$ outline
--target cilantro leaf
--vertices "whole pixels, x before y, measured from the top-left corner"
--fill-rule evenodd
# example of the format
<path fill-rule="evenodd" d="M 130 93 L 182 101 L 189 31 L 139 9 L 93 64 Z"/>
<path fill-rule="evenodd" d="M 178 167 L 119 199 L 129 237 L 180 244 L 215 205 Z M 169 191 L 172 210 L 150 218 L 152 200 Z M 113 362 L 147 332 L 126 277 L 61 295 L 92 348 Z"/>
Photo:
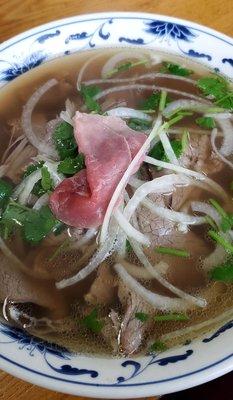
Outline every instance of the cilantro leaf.
<path fill-rule="evenodd" d="M 53 215 L 49 207 L 44 205 L 40 210 L 30 210 L 26 213 L 25 218 L 23 225 L 23 230 L 24 238 L 29 242 L 33 244 L 37 244 L 51 232 L 55 229 L 56 226 L 59 222 Z"/>
<path fill-rule="evenodd" d="M 227 213 L 216 200 L 212 199 L 209 200 L 209 201 L 212 206 L 216 209 L 218 213 L 221 217 L 221 222 L 220 226 L 222 231 L 225 232 L 233 228 L 233 214 L 231 213 Z"/>
<path fill-rule="evenodd" d="M 129 61 L 121 64 L 115 68 L 110 71 L 106 74 L 106 78 L 109 78 L 116 74 L 120 72 L 123 72 L 128 70 L 134 67 L 145 64 L 149 61 L 147 59 L 143 59 L 136 62 L 133 62 Z"/>
<path fill-rule="evenodd" d="M 149 156 L 162 161 L 167 162 L 169 161 L 165 153 L 163 146 L 161 142 L 159 142 L 150 150 L 149 155 Z M 170 141 L 170 142 L 174 152 L 177 158 L 181 158 L 180 157 L 183 152 L 183 148 L 182 141 L 177 139 L 174 139 Z M 157 169 L 160 169 L 160 167 L 157 167 Z"/>
<path fill-rule="evenodd" d="M 159 352 L 167 350 L 167 348 L 166 344 L 161 341 L 155 341 L 150 347 L 150 349 L 149 347 L 150 352 Z"/>
<path fill-rule="evenodd" d="M 146 313 L 142 312 L 138 312 L 136 313 L 135 314 L 135 318 L 141 321 L 141 322 L 145 322 L 148 321 L 149 317 L 150 316 Z"/>
<path fill-rule="evenodd" d="M 216 125 L 214 119 L 211 117 L 200 117 L 195 120 L 195 121 L 199 126 L 207 129 L 211 129 L 215 128 Z"/>
<path fill-rule="evenodd" d="M 228 109 L 233 110 L 233 92 L 229 87 L 228 82 L 222 77 L 218 76 L 210 77 L 212 76 L 208 76 L 206 77 L 200 78 L 197 82 L 197 86 L 202 92 L 205 96 L 211 96 L 215 101 L 215 103 L 224 108 Z"/>
<path fill-rule="evenodd" d="M 128 253 L 132 252 L 132 247 L 128 239 L 126 241 L 126 252 Z"/>
<path fill-rule="evenodd" d="M 13 185 L 8 181 L 1 178 L 0 181 L 0 208 L 4 208 L 13 192 Z"/>
<path fill-rule="evenodd" d="M 65 122 L 61 122 L 55 129 L 53 135 L 53 140 L 57 151 L 61 160 L 62 160 L 68 157 L 73 157 L 76 155 L 77 151 L 77 145 L 74 136 L 73 132 L 73 128 L 69 123 Z"/>
<path fill-rule="evenodd" d="M 82 322 L 83 322 L 84 326 L 90 330 L 94 333 L 100 333 L 104 325 L 103 321 L 101 321 L 97 318 L 98 316 L 97 309 L 94 309 L 90 314 L 85 317 L 84 318 Z"/>
<path fill-rule="evenodd" d="M 130 128 L 136 131 L 143 131 L 147 130 L 152 127 L 152 123 L 153 122 L 140 119 L 134 118 L 132 118 L 128 120 L 128 123 L 127 123 Z"/>
<path fill-rule="evenodd" d="M 83 99 L 88 110 L 92 112 L 99 113 L 100 115 L 101 111 L 101 108 L 99 104 L 94 98 L 95 96 L 101 92 L 101 89 L 97 86 L 92 85 L 86 86 L 82 84 L 81 87 L 80 93 L 83 98 Z"/>
<path fill-rule="evenodd" d="M 85 168 L 85 162 L 84 155 L 80 153 L 74 158 L 69 158 L 71 157 L 66 158 L 59 163 L 58 168 L 58 172 L 67 175 L 72 175 Z"/>
<path fill-rule="evenodd" d="M 222 265 L 216 267 L 210 271 L 209 275 L 212 280 L 227 282 L 233 282 L 233 258 L 232 258 L 228 261 L 227 261 Z"/>
<path fill-rule="evenodd" d="M 149 97 L 142 102 L 141 107 L 142 110 L 154 110 L 158 109 L 160 100 L 160 92 L 158 91 L 154 91 Z"/>
<path fill-rule="evenodd" d="M 42 187 L 45 192 L 52 190 L 54 186 L 53 181 L 51 177 L 47 167 L 45 166 L 44 165 L 41 169 L 41 176 L 42 174 L 41 185 Z"/>
<path fill-rule="evenodd" d="M 188 321 L 189 319 L 189 318 L 186 314 L 180 313 L 169 313 L 171 314 L 157 315 L 153 317 L 155 318 L 153 318 L 155 322 L 159 322 L 176 321 Z"/>
<path fill-rule="evenodd" d="M 43 167 L 44 162 L 41 161 L 33 164 L 29 164 L 26 169 L 23 176 L 24 178 L 30 175 L 30 174 Z M 35 196 L 39 197 L 46 193 L 46 190 L 44 190 L 41 184 L 41 180 L 37 181 L 39 182 L 36 182 L 33 188 L 32 192 Z"/>
<path fill-rule="evenodd" d="M 160 71 L 161 72 L 169 73 L 174 75 L 183 76 L 188 76 L 192 74 L 194 72 L 191 70 L 183 67 L 178 64 L 176 64 L 168 62 L 163 62 L 163 66 Z"/>

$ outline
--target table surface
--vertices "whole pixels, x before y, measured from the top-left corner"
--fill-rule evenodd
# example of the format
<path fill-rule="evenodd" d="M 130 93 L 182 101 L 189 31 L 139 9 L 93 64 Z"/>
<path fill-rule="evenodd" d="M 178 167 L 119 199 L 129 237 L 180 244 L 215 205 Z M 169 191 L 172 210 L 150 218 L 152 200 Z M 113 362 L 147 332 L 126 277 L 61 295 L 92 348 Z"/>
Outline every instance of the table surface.
<path fill-rule="evenodd" d="M 150 12 L 174 16 L 191 20 L 210 27 L 232 36 L 233 32 L 233 0 L 144 0 L 118 0 L 117 3 L 106 0 L 27 0 L 21 1 L 17 0 L 0 0 L 0 42 L 5 40 L 23 31 L 33 27 L 53 20 L 78 14 L 106 11 L 135 11 Z M 23 382 L 10 376 L 4 372 L 0 372 L 0 400 L 71 400 L 73 399 L 80 400 L 84 399 L 71 396 L 52 392 Z"/>

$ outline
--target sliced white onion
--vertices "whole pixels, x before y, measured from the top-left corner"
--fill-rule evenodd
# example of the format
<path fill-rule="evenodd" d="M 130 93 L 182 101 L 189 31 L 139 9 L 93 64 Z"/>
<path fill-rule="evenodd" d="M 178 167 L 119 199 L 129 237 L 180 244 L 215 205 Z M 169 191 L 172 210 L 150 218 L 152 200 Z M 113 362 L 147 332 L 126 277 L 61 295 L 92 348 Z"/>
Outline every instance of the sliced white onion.
<path fill-rule="evenodd" d="M 151 72 L 153 73 L 149 73 L 137 76 L 130 77 L 124 78 L 118 78 L 94 79 L 87 81 L 83 82 L 86 86 L 90 85 L 103 84 L 108 83 L 112 84 L 119 83 L 136 82 L 140 80 L 155 80 L 158 78 L 162 78 L 174 80 L 178 80 L 189 83 L 195 85 L 196 81 L 192 79 L 176 75 L 167 74 L 163 73 L 157 73 Z"/>
<path fill-rule="evenodd" d="M 226 260 L 227 254 L 224 248 L 218 244 L 217 244 L 213 252 L 204 259 L 202 263 L 203 268 L 205 271 L 209 271 L 210 270 L 214 267 L 218 265 L 220 265 Z"/>
<path fill-rule="evenodd" d="M 44 193 L 41 197 L 40 196 L 33 206 L 33 209 L 36 210 L 40 210 L 41 208 L 42 207 L 48 204 L 49 200 L 49 196 L 48 193 Z"/>
<path fill-rule="evenodd" d="M 216 118 L 216 120 L 222 131 L 224 136 L 223 137 L 223 142 L 219 151 L 219 153 L 223 156 L 227 157 L 231 155 L 233 152 L 233 127 L 231 122 L 230 119 L 224 119 L 224 120 Z"/>
<path fill-rule="evenodd" d="M 3 164 L 3 165 L 0 166 L 0 178 L 2 178 L 5 174 L 7 170 L 8 166 Z"/>
<path fill-rule="evenodd" d="M 165 296 L 154 293 L 147 289 L 131 276 L 120 263 L 114 264 L 114 268 L 121 279 L 129 289 L 133 291 L 153 307 L 158 310 L 171 311 L 185 311 L 190 308 L 192 308 L 191 304 L 182 299 Z"/>
<path fill-rule="evenodd" d="M 34 186 L 41 178 L 41 171 L 42 170 L 38 169 L 25 178 L 23 180 L 16 188 L 13 194 L 13 199 L 17 199 L 18 198 L 19 203 L 23 205 L 27 204 L 28 201 L 31 193 Z"/>
<path fill-rule="evenodd" d="M 165 207 L 158 206 L 150 200 L 148 199 L 144 199 L 141 203 L 151 211 L 160 217 L 174 222 L 177 223 L 187 225 L 200 225 L 206 222 L 204 217 L 193 216 L 185 213 L 172 210 L 169 209 Z"/>
<path fill-rule="evenodd" d="M 208 328 L 212 326 L 214 326 L 214 327 L 219 323 L 223 321 L 226 321 L 228 318 L 231 319 L 233 315 L 233 310 L 231 309 L 230 309 L 216 317 L 202 322 L 194 325 L 189 326 L 189 327 L 177 330 L 170 332 L 167 334 L 162 335 L 160 339 L 163 341 L 170 340 L 175 339 L 173 338 L 184 336 L 190 333 L 197 332 L 203 329 L 204 328 Z"/>
<path fill-rule="evenodd" d="M 197 184 L 198 186 L 199 182 L 200 181 L 206 184 L 224 200 L 224 201 L 228 199 L 228 197 L 226 193 L 219 184 L 218 184 L 214 181 L 203 174 L 200 173 L 195 171 L 190 170 L 186 168 L 169 163 L 152 158 L 153 157 L 146 156 L 144 160 L 146 162 L 150 164 L 174 171 L 177 173 L 180 173 L 197 179 L 197 182 L 194 181 L 196 180 L 192 180 L 192 184 Z"/>
<path fill-rule="evenodd" d="M 227 165 L 232 169 L 233 169 L 233 163 L 225 157 L 220 153 L 220 150 L 218 150 L 215 143 L 218 133 L 216 128 L 215 127 L 212 131 L 211 136 L 211 144 L 214 151 L 220 160 Z M 232 131 L 232 135 L 233 137 L 233 133 Z"/>
<path fill-rule="evenodd" d="M 114 55 L 109 59 L 107 61 L 102 68 L 101 74 L 102 78 L 106 78 L 111 71 L 115 69 L 120 62 L 132 60 L 142 60 L 143 57 L 147 57 L 149 61 L 148 54 L 142 54 L 142 52 L 138 52 L 135 50 L 128 50 L 116 54 Z"/>
<path fill-rule="evenodd" d="M 179 165 L 179 162 L 177 158 L 169 140 L 164 130 L 162 130 L 159 132 L 159 136 L 164 149 L 164 151 L 167 157 L 170 162 L 176 165 Z"/>
<path fill-rule="evenodd" d="M 32 122 L 32 114 L 35 107 L 41 98 L 47 91 L 59 83 L 56 79 L 51 79 L 34 92 L 24 107 L 22 117 L 22 126 L 25 134 L 28 140 L 40 153 L 49 155 L 50 157 L 55 158 L 58 156 L 53 146 L 49 145 L 49 143 L 45 143 L 45 140 L 39 138 L 37 134 L 33 131 Z"/>
<path fill-rule="evenodd" d="M 93 62 L 97 59 L 101 57 L 102 57 L 102 53 L 98 53 L 100 54 L 97 54 L 93 57 L 89 58 L 83 65 L 80 70 L 77 79 L 77 90 L 80 91 L 83 78 L 84 75 L 87 69 L 90 65 Z"/>
<path fill-rule="evenodd" d="M 169 282 L 154 268 L 153 267 L 144 253 L 140 245 L 137 244 L 134 240 L 130 239 L 129 240 L 131 245 L 140 262 L 141 262 L 149 273 L 162 285 L 172 292 L 186 301 L 197 306 L 201 307 L 205 307 L 207 304 L 205 299 L 199 298 L 191 295 L 176 287 Z"/>
<path fill-rule="evenodd" d="M 152 121 L 152 117 L 141 111 L 126 107 L 119 107 L 106 111 L 106 115 L 120 117 L 126 119 L 133 118 L 137 118 L 142 120 L 151 121 Z"/>
<path fill-rule="evenodd" d="M 186 110 L 192 111 L 204 114 L 208 112 L 210 108 L 216 108 L 216 112 L 218 109 L 220 113 L 223 109 L 219 107 L 214 107 L 211 103 L 207 104 L 203 104 L 203 99 L 200 101 L 187 100 L 181 99 L 183 100 L 176 100 L 168 104 L 163 111 L 163 115 L 168 118 L 177 111 Z M 196 97 L 197 99 L 197 96 L 192 97 Z"/>
<path fill-rule="evenodd" d="M 73 121 L 73 117 L 74 117 L 76 111 L 76 107 L 74 103 L 68 99 L 65 102 L 65 107 L 66 107 L 65 111 L 61 111 L 60 116 L 61 119 L 73 126 L 74 125 Z"/>
<path fill-rule="evenodd" d="M 120 261 L 128 273 L 134 277 L 134 278 L 141 279 L 149 280 L 153 279 L 153 276 L 143 267 L 136 266 L 136 265 L 124 260 Z M 159 262 L 159 263 L 154 266 L 153 267 L 163 275 L 167 275 L 166 274 L 169 268 L 169 265 L 166 263 L 162 261 Z"/>
<path fill-rule="evenodd" d="M 63 289 L 64 288 L 75 284 L 84 279 L 88 276 L 111 254 L 112 250 L 113 252 L 114 245 L 116 245 L 115 241 L 118 231 L 118 227 L 117 229 L 115 228 L 113 233 L 109 235 L 109 237 L 104 243 L 95 253 L 92 257 L 88 264 L 76 274 L 73 276 L 56 283 L 56 287 L 59 289 Z"/>
<path fill-rule="evenodd" d="M 174 89 L 171 88 L 153 85 L 139 84 L 131 84 L 129 85 L 124 85 L 106 89 L 101 92 L 94 97 L 95 100 L 98 100 L 110 94 L 122 91 L 137 90 L 144 90 L 153 91 L 157 90 L 162 91 L 162 90 L 167 92 L 170 93 L 195 100 L 196 100 L 201 104 L 205 105 L 207 110 L 211 107 L 211 103 L 205 102 L 207 101 L 198 96 L 190 94 L 191 93 L 181 91 Z M 209 108 L 206 104 L 210 104 Z"/>
<path fill-rule="evenodd" d="M 120 211 L 119 209 L 116 209 L 113 214 L 117 222 L 123 231 L 124 231 L 128 238 L 129 237 L 134 238 L 134 240 L 144 245 L 149 247 L 150 245 L 150 241 L 148 237 L 144 234 L 139 231 L 133 227 Z"/>
<path fill-rule="evenodd" d="M 216 226 L 220 227 L 221 221 L 220 215 L 219 214 L 214 207 L 209 204 L 202 202 L 196 201 L 192 201 L 191 203 L 191 207 L 194 212 L 198 212 L 206 214 L 208 216 L 213 219 L 213 221 L 218 225 Z"/>
<path fill-rule="evenodd" d="M 129 166 L 123 175 L 113 194 L 108 206 L 103 222 L 100 235 L 100 243 L 103 244 L 107 238 L 109 222 L 115 206 L 123 190 L 127 184 L 131 175 L 134 173 L 135 169 L 139 164 L 141 162 L 144 155 L 149 147 L 151 142 L 155 136 L 161 124 L 161 120 L 159 118 L 155 124 L 149 136 L 144 143 L 134 158 L 129 165 Z"/>
<path fill-rule="evenodd" d="M 9 153 L 13 147 L 17 148 L 19 144 L 19 142 L 24 141 L 22 140 L 26 140 L 27 143 L 27 140 L 24 135 L 21 135 L 15 139 L 11 144 L 11 142 L 9 143 L 7 148 L 4 153 L 1 160 L 1 163 L 3 163 L 8 159 L 9 159 L 10 156 L 8 156 Z M 9 154 L 11 155 L 14 151 Z"/>

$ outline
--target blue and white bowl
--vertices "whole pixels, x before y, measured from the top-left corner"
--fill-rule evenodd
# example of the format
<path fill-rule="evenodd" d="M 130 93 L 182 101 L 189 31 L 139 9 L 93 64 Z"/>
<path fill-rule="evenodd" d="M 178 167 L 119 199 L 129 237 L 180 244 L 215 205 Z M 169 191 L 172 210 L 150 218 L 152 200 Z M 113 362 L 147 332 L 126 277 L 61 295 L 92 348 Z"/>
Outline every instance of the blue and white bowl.
<path fill-rule="evenodd" d="M 122 359 L 113 359 L 71 354 L 63 348 L 49 344 L 31 336 L 20 330 L 0 324 L 0 368 L 28 382 L 59 391 L 72 394 L 105 398 L 132 398 L 163 394 L 177 391 L 203 383 L 229 372 L 233 369 L 233 320 L 193 342 L 156 355 Z M 228 76 L 233 78 L 233 40 L 225 35 L 200 25 L 172 17 L 150 14 L 116 12 L 78 16 L 49 23 L 21 34 L 0 45 L 0 85 L 6 84 L 27 71 L 51 59 L 77 51 L 107 47 L 148 47 L 189 57 Z"/>

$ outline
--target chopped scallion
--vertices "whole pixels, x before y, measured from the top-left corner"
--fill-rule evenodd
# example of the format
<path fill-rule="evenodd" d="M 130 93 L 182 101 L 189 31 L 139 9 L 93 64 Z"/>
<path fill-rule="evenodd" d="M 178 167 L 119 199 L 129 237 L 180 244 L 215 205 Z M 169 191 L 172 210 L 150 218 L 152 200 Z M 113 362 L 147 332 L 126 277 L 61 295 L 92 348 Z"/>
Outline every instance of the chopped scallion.
<path fill-rule="evenodd" d="M 172 248 L 159 246 L 155 248 L 155 252 L 162 254 L 173 255 L 173 256 L 184 257 L 189 257 L 190 255 L 190 253 L 185 250 Z"/>
<path fill-rule="evenodd" d="M 216 232 L 212 230 L 209 230 L 208 233 L 209 236 L 219 244 L 228 252 L 233 253 L 233 245 L 221 235 L 222 234 Z"/>
<path fill-rule="evenodd" d="M 173 313 L 175 314 L 171 314 L 157 315 L 153 317 L 154 321 L 158 322 L 173 321 L 188 321 L 189 319 L 190 318 L 186 315 L 181 313 Z"/>
<path fill-rule="evenodd" d="M 135 318 L 141 321 L 141 322 L 145 322 L 148 321 L 149 317 L 150 316 L 146 313 L 142 312 L 138 312 L 136 313 L 135 314 Z"/>
<path fill-rule="evenodd" d="M 150 346 L 149 351 L 152 352 L 161 352 L 167 350 L 167 348 L 166 344 L 161 341 L 157 340 L 159 341 L 156 341 Z"/>

